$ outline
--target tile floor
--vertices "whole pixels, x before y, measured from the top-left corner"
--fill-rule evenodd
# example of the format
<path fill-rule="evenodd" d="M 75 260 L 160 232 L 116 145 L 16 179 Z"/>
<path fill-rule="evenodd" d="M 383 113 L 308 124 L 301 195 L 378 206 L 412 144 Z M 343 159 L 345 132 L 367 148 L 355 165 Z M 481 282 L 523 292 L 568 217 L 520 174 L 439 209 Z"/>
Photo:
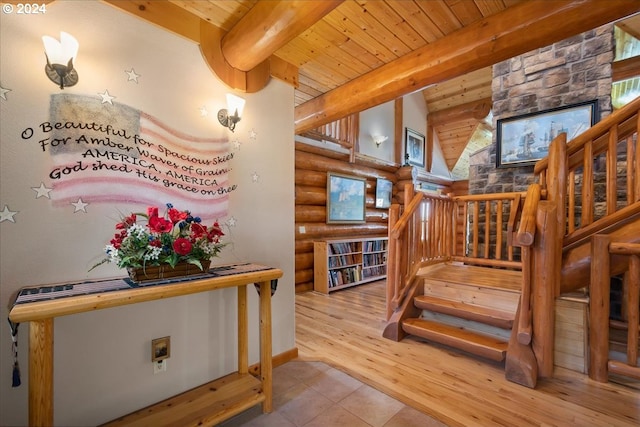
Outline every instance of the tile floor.
<path fill-rule="evenodd" d="M 259 405 L 252 408 L 221 424 L 220 427 L 398 427 L 441 427 L 445 425 L 330 366 L 321 362 L 292 361 L 274 369 L 273 385 L 274 409 L 271 414 L 263 414 Z"/>

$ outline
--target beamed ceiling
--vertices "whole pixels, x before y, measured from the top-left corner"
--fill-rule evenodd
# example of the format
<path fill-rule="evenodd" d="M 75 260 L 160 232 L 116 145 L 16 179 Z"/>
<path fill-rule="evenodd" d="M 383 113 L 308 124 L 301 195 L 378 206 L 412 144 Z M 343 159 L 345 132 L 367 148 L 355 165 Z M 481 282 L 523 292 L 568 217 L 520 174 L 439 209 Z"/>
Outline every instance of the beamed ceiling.
<path fill-rule="evenodd" d="M 514 56 L 640 12 L 640 0 L 335 0 L 261 0 L 129 1 L 105 0 L 110 4 L 199 43 L 205 59 L 220 78 L 231 87 L 248 92 L 259 90 L 271 78 L 278 78 L 295 85 L 295 130 L 300 133 L 417 91 L 422 91 L 430 113 L 442 112 L 443 120 L 435 126 L 447 164 L 451 170 L 475 131 L 488 129 L 482 117 L 476 117 L 484 100 L 491 99 L 491 65 Z M 628 26 L 631 31 L 637 30 L 640 25 L 635 18 Z"/>

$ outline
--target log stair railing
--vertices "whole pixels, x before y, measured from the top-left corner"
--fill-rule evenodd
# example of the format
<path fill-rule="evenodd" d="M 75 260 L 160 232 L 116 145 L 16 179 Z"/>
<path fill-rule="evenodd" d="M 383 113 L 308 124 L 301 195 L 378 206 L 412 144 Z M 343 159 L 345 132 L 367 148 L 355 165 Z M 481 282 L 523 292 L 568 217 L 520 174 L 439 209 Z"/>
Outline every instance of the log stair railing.
<path fill-rule="evenodd" d="M 506 271 L 522 269 L 521 292 L 507 351 L 505 371 L 507 379 L 534 388 L 538 377 L 549 377 L 553 375 L 555 300 L 560 294 L 582 288 L 590 281 L 595 258 L 592 252 L 592 236 L 606 233 L 617 245 L 640 244 L 640 139 L 637 132 L 640 127 L 640 97 L 625 106 L 607 117 L 567 144 L 565 134 L 561 134 L 551 143 L 548 157 L 538 162 L 533 170 L 539 181 L 530 187 L 526 194 L 512 195 L 512 199 L 502 203 L 511 207 L 508 213 L 499 209 L 487 217 L 502 215 L 498 222 L 504 221 L 495 238 L 501 244 L 489 248 L 484 243 L 490 241 L 483 205 L 491 199 L 499 199 L 500 195 L 478 195 L 454 198 L 405 192 L 405 210 L 401 214 L 399 205 L 391 206 L 389 222 L 389 256 L 387 302 L 388 323 L 383 336 L 398 340 L 406 333 L 401 326 L 406 319 L 420 317 L 419 301 L 425 293 L 422 279 L 418 274 L 423 267 L 439 263 L 469 263 Z M 617 253 L 611 256 L 608 278 L 626 271 L 630 262 Z M 592 343 L 592 353 L 605 354 L 601 344 Z M 606 361 L 608 369 L 620 369 L 620 362 Z M 447 302 L 440 311 L 452 310 L 450 306 L 455 304 Z M 409 320 L 407 329 L 413 328 L 416 322 Z"/>
<path fill-rule="evenodd" d="M 607 382 L 610 374 L 615 374 L 630 377 L 640 381 L 640 367 L 638 363 L 639 317 L 640 295 L 640 243 L 621 243 L 613 241 L 609 235 L 599 235 L 592 236 L 592 259 L 598 259 L 597 263 L 591 263 L 591 278 L 589 287 L 590 301 L 590 329 L 589 334 L 590 346 L 589 350 L 590 362 L 588 372 L 591 379 L 601 382 Z M 623 255 L 628 257 L 628 270 L 625 275 L 625 293 L 623 300 L 627 332 L 626 347 L 626 362 L 609 358 L 610 298 L 610 259 L 612 255 Z"/>

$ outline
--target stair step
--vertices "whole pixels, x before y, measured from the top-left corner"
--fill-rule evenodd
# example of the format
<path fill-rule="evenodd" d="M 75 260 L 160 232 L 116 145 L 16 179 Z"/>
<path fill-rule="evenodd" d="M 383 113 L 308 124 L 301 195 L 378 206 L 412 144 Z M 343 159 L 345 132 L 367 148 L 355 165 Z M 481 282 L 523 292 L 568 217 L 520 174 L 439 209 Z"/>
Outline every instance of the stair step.
<path fill-rule="evenodd" d="M 404 319 L 402 327 L 406 333 L 417 336 L 452 347 L 492 360 L 500 362 L 505 359 L 508 343 L 499 339 L 476 333 L 463 329 L 427 320 L 415 318 Z"/>
<path fill-rule="evenodd" d="M 438 264 L 421 269 L 419 275 L 424 281 L 424 294 L 439 298 L 459 301 L 466 304 L 483 306 L 508 312 L 515 312 L 520 298 L 520 288 L 522 284 L 522 273 L 518 271 L 504 270 L 451 263 L 452 264 Z"/>
<path fill-rule="evenodd" d="M 415 306 L 421 309 L 428 310 L 494 326 L 500 328 L 510 330 L 512 329 L 515 313 L 497 309 L 441 298 L 424 295 L 415 298 L 414 301 Z"/>

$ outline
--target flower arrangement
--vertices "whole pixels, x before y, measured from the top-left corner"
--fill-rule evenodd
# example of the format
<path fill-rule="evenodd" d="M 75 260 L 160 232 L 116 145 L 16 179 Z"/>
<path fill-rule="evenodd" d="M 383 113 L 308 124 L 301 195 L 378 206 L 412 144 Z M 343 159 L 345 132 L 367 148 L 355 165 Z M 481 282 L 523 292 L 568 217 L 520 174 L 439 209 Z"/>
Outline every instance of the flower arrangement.
<path fill-rule="evenodd" d="M 180 261 L 196 265 L 203 271 L 202 262 L 218 255 L 220 251 L 226 244 L 220 240 L 224 234 L 217 221 L 210 227 L 201 224 L 201 218 L 192 216 L 189 211 L 180 211 L 168 203 L 164 216 L 159 216 L 159 207 L 149 207 L 146 214 L 142 213 L 133 213 L 123 218 L 115 227 L 118 231 L 105 249 L 107 257 L 93 267 L 107 262 L 115 263 L 121 268 L 142 268 L 167 264 L 174 268 Z M 138 216 L 146 219 L 146 225 L 138 224 Z"/>

